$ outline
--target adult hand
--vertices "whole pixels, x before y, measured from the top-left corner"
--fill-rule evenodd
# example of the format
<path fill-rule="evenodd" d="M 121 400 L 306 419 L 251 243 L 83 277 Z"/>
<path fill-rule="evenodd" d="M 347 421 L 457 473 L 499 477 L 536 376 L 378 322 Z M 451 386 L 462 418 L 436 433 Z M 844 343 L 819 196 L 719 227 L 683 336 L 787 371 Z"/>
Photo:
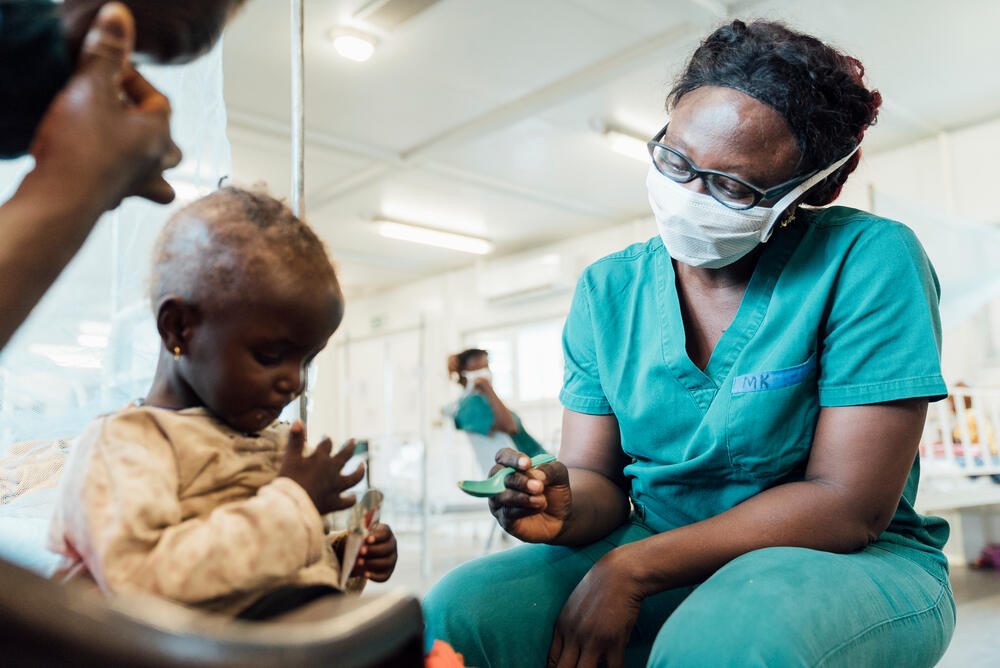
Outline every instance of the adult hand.
<path fill-rule="evenodd" d="M 101 212 L 115 208 L 127 196 L 138 195 L 159 203 L 169 203 L 174 197 L 173 189 L 162 177 L 162 171 L 178 164 L 182 155 L 170 137 L 170 106 L 168 100 L 144 79 L 129 63 L 135 42 L 135 24 L 128 7 L 113 1 L 102 7 L 84 40 L 76 73 L 53 101 L 40 123 L 31 147 L 36 164 L 31 178 L 54 184 L 60 197 L 77 199 L 88 204 L 90 209 Z"/>
<path fill-rule="evenodd" d="M 354 505 L 356 498 L 354 494 L 342 495 L 345 491 L 360 482 L 364 474 L 364 464 L 360 464 L 352 473 L 342 476 L 342 468 L 354 453 L 355 441 L 351 440 L 335 455 L 331 457 L 332 443 L 329 438 L 324 438 L 312 454 L 306 457 L 303 453 L 305 442 L 305 429 L 300 421 L 295 421 L 290 430 L 285 455 L 278 475 L 290 478 L 300 485 L 307 493 L 321 515 L 332 511 L 345 509 Z"/>
<path fill-rule="evenodd" d="M 490 471 L 490 475 L 504 467 L 512 467 L 518 470 L 505 479 L 506 490 L 490 498 L 489 505 L 491 512 L 505 531 L 525 542 L 542 543 L 555 539 L 563 530 L 571 508 L 572 495 L 570 489 L 568 471 L 562 463 L 557 461 L 532 468 L 530 460 L 527 455 L 506 447 L 496 454 L 496 466 Z"/>
<path fill-rule="evenodd" d="M 624 668 L 624 651 L 639 614 L 641 604 L 644 597 L 638 583 L 630 576 L 620 553 L 616 550 L 609 553 L 595 564 L 571 594 L 557 619 L 546 665 L 551 668 L 595 668 L 602 663 L 609 668 Z"/>
<path fill-rule="evenodd" d="M 492 388 L 490 380 L 485 377 L 482 376 L 475 378 L 473 385 L 474 389 L 484 393 Z"/>

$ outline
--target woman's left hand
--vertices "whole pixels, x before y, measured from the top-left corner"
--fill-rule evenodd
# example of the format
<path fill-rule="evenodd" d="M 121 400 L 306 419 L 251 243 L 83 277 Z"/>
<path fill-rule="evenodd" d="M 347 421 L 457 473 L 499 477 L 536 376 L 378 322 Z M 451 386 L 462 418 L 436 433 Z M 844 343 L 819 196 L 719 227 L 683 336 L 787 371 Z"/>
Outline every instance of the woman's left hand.
<path fill-rule="evenodd" d="M 551 668 L 596 668 L 603 659 L 608 668 L 622 668 L 624 664 L 624 651 L 638 616 L 644 595 L 633 577 L 625 570 L 621 552 L 616 555 L 614 550 L 596 563 L 574 590 L 565 604 L 556 622 L 547 664 Z"/>
<path fill-rule="evenodd" d="M 390 528 L 386 525 L 379 523 L 367 538 L 360 549 L 352 575 L 361 576 L 376 582 L 384 582 L 388 580 L 394 570 L 397 560 L 397 542 Z"/>

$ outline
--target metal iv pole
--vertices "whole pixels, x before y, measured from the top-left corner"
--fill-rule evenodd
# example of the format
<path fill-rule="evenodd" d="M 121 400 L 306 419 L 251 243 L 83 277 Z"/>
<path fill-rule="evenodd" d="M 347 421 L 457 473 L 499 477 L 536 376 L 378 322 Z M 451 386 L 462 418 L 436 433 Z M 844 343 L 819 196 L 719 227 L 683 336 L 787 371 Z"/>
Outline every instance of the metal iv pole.
<path fill-rule="evenodd" d="M 303 0 L 290 0 L 291 14 L 291 148 L 292 170 L 291 207 L 295 217 L 304 218 L 304 26 L 304 11 Z M 306 427 L 308 416 L 308 367 L 303 372 L 303 390 L 298 400 L 299 418 Z"/>

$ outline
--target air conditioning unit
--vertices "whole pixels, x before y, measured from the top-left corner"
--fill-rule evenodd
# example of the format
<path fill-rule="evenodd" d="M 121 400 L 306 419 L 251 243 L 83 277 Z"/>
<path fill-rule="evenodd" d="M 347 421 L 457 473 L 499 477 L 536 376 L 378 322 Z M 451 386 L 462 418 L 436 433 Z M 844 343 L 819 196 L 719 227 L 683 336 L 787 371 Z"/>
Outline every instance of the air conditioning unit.
<path fill-rule="evenodd" d="M 477 269 L 476 278 L 477 294 L 492 305 L 505 305 L 546 298 L 570 292 L 574 289 L 581 268 L 575 258 L 568 258 L 560 254 L 550 253 L 512 260 L 498 260 L 481 264 Z"/>

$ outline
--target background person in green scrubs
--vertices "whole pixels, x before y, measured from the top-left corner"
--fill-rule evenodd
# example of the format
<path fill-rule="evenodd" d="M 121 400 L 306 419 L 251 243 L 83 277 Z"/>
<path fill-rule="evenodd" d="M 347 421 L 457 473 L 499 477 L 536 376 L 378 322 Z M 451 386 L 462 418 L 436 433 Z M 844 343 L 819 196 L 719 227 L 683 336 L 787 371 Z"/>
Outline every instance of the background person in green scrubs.
<path fill-rule="evenodd" d="M 954 628 L 954 605 L 941 548 L 949 533 L 945 521 L 913 512 L 919 471 L 916 455 L 928 403 L 946 395 L 939 364 L 938 282 L 913 232 L 899 223 L 843 207 L 816 208 L 832 203 L 859 159 L 858 144 L 876 116 L 882 97 L 864 85 L 862 64 L 814 39 L 774 23 L 734 21 L 707 36 L 668 95 L 669 122 L 651 141 L 647 188 L 659 235 L 592 264 L 581 276 L 565 327 L 564 421 L 560 461 L 530 469 L 527 456 L 512 450 L 499 453 L 496 462 L 521 469 L 489 504 L 502 527 L 529 544 L 467 563 L 446 575 L 424 599 L 428 635 L 447 640 L 475 666 L 931 666 L 943 654 Z"/>
<path fill-rule="evenodd" d="M 504 448 L 512 448 L 530 457 L 545 452 L 544 448 L 526 432 L 519 417 L 504 404 L 495 391 L 493 386 L 487 350 L 473 348 L 448 357 L 448 373 L 463 389 L 463 394 L 457 401 L 445 408 L 444 413 L 453 419 L 456 428 L 467 433 L 482 467 L 486 472 L 493 466 L 495 453 Z"/>

